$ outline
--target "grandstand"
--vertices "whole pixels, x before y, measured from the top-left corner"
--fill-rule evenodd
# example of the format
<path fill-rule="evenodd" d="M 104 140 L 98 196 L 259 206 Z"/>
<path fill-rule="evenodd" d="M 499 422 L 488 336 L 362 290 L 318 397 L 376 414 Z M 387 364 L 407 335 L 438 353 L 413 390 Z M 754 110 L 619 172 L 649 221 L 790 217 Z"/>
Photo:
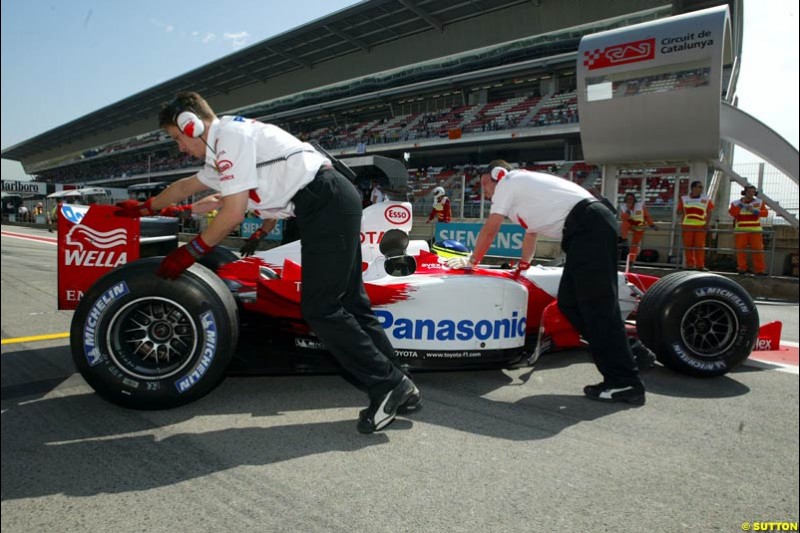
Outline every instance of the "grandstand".
<path fill-rule="evenodd" d="M 171 180 L 190 174 L 198 164 L 180 156 L 165 135 L 157 130 L 157 111 L 180 90 L 198 89 L 220 114 L 235 113 L 275 123 L 304 138 L 318 140 L 336 154 L 355 154 L 361 145 L 371 152 L 398 158 L 409 151 L 413 167 L 484 163 L 494 152 L 516 161 L 581 160 L 574 72 L 578 42 L 583 35 L 706 7 L 722 2 L 684 1 L 670 5 L 657 1 L 627 0 L 608 5 L 577 0 L 553 3 L 506 0 L 485 0 L 479 3 L 432 0 L 414 3 L 376 0 L 363 2 L 257 44 L 6 149 L 1 156 L 22 162 L 26 172 L 45 182 L 125 186 L 150 179 Z M 728 3 L 737 21 L 741 3 Z"/>
<path fill-rule="evenodd" d="M 148 181 L 172 181 L 195 172 L 201 163 L 179 153 L 173 142 L 157 128 L 157 110 L 180 90 L 198 90 L 220 114 L 237 114 L 272 122 L 306 140 L 316 140 L 335 155 L 377 154 L 407 161 L 413 193 L 425 211 L 428 191 L 436 185 L 444 185 L 458 203 L 478 193 L 476 167 L 499 156 L 521 167 L 551 171 L 589 187 L 600 186 L 602 169 L 583 160 L 575 67 L 580 39 L 586 35 L 719 5 L 728 5 L 733 23 L 734 57 L 741 55 L 742 1 L 684 0 L 666 3 L 656 0 L 629 0 L 607 3 L 566 0 L 558 3 L 512 0 L 485 0 L 478 2 L 374 0 L 363 2 L 266 40 L 4 150 L 1 156 L 22 162 L 26 172 L 47 183 L 124 187 Z M 650 204 L 670 203 L 675 189 L 685 187 L 685 174 L 667 164 L 620 176 L 617 196 L 636 190 Z M 675 91 L 708 84 L 708 73 L 700 67 L 674 73 L 657 73 L 644 79 L 615 81 L 613 91 L 630 95 Z M 724 65 L 723 90 L 735 89 L 737 65 Z"/>

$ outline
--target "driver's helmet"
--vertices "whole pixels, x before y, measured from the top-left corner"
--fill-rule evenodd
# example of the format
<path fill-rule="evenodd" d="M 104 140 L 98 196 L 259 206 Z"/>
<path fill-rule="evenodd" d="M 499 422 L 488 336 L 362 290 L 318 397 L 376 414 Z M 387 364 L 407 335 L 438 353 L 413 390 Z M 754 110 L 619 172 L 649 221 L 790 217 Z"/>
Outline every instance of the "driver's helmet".
<path fill-rule="evenodd" d="M 437 186 L 439 187 L 435 187 L 432 191 L 432 194 L 435 199 L 437 199 L 445 194 L 445 191 L 443 187 Z"/>
<path fill-rule="evenodd" d="M 470 252 L 468 248 L 462 243 L 456 240 L 445 240 L 443 241 L 438 241 L 433 244 L 431 248 L 432 251 L 441 257 L 445 258 L 464 257 L 468 256 Z"/>

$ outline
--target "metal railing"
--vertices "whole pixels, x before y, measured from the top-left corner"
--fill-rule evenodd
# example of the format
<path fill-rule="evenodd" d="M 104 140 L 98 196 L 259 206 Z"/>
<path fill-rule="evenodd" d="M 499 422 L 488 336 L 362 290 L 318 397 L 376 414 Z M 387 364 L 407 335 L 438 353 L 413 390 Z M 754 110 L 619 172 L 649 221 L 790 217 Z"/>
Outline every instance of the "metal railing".
<path fill-rule="evenodd" d="M 752 234 L 753 232 L 737 231 L 731 228 L 712 228 L 708 230 L 707 245 L 701 248 L 687 247 L 683 246 L 682 231 L 680 225 L 669 229 L 675 238 L 670 241 L 678 244 L 668 246 L 656 246 L 642 242 L 638 245 L 641 250 L 652 249 L 665 254 L 667 260 L 651 262 L 638 260 L 634 264 L 680 269 L 685 268 L 684 257 L 687 250 L 703 250 L 706 257 L 706 265 L 713 270 L 725 272 L 734 272 L 738 270 L 736 254 L 745 253 L 748 257 L 748 265 L 751 264 L 750 256 L 755 253 L 764 253 L 767 276 L 788 274 L 785 267 L 781 273 L 775 273 L 779 268 L 775 263 L 776 259 L 785 253 L 789 258 L 792 253 L 797 253 L 797 247 L 778 244 L 777 232 L 771 227 L 765 227 L 761 233 L 764 244 L 764 250 L 756 250 L 748 248 L 740 249 L 735 246 L 735 236 L 741 234 Z M 730 235 L 731 244 L 718 245 L 721 236 Z M 620 254 L 620 260 L 624 261 L 626 253 L 621 249 Z M 622 247 L 629 247 L 623 240 Z"/>

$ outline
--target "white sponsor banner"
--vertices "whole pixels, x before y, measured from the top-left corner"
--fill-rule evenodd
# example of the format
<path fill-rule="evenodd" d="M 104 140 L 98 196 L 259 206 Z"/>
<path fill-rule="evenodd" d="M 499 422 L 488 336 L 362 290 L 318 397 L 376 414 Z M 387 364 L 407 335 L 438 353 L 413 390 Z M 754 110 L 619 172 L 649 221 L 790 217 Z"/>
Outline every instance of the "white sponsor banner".
<path fill-rule="evenodd" d="M 22 194 L 34 194 L 45 195 L 47 191 L 47 184 L 43 183 L 30 181 L 2 180 L 2 191 L 7 193 Z"/>

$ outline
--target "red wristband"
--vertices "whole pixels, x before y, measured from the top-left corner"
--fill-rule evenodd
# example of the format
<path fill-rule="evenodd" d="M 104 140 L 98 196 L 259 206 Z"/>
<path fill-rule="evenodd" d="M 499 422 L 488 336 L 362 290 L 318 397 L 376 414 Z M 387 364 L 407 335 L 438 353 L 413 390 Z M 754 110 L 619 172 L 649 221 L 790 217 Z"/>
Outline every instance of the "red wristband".
<path fill-rule="evenodd" d="M 268 234 L 260 228 L 255 231 L 251 235 L 248 240 L 260 240 L 265 238 Z"/>
<path fill-rule="evenodd" d="M 156 213 L 153 209 L 151 205 L 154 197 L 149 197 L 142 205 L 142 207 L 145 211 L 145 215 L 155 215 Z"/>
<path fill-rule="evenodd" d="M 209 253 L 213 248 L 213 246 L 208 246 L 199 235 L 187 243 L 186 248 L 188 253 L 196 260 L 205 255 Z"/>

